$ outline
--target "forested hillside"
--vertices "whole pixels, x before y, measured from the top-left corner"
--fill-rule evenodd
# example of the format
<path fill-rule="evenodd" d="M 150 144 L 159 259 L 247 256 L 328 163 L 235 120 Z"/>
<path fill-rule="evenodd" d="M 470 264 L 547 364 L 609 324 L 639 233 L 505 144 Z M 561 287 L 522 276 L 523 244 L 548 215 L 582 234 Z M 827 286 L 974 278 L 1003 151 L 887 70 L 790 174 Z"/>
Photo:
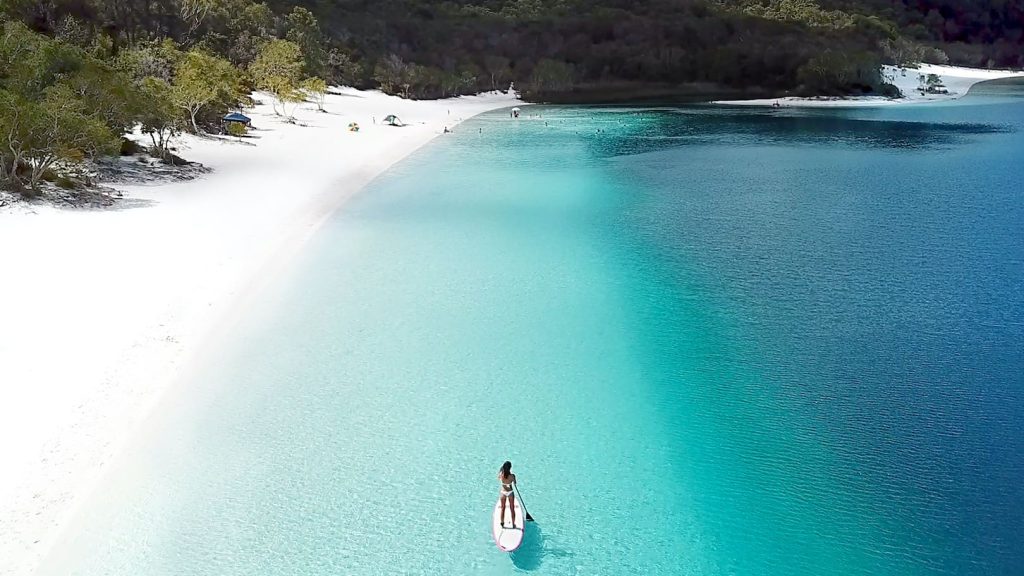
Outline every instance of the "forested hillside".
<path fill-rule="evenodd" d="M 924 59 L 987 67 L 1024 67 L 1024 0 L 531 0 L 114 0 L 2 0 L 3 14 L 40 32 L 90 50 L 96 57 L 107 58 L 150 41 L 169 38 L 182 48 L 198 47 L 243 69 L 253 61 L 262 45 L 273 38 L 287 38 L 302 47 L 307 73 L 328 80 L 426 98 L 504 87 L 514 79 L 528 96 L 559 99 L 570 92 L 629 96 L 633 92 L 693 94 L 740 92 L 773 93 L 781 91 L 848 93 L 881 89 L 873 71 L 882 60 Z"/>
<path fill-rule="evenodd" d="M 178 131 L 200 132 L 242 102 L 254 87 L 270 92 L 283 115 L 299 100 L 322 97 L 327 84 L 347 84 L 415 98 L 434 98 L 516 86 L 527 100 L 584 101 L 693 99 L 725 96 L 793 94 L 894 94 L 878 75 L 881 63 L 945 62 L 986 67 L 1023 67 L 1024 59 L 1024 0 L 198 0 L 0 0 L 0 138 L 10 144 L 0 151 L 0 182 L 23 191 L 35 188 L 56 162 L 113 150 L 126 129 L 141 124 L 155 155 L 171 159 L 166 143 Z"/>

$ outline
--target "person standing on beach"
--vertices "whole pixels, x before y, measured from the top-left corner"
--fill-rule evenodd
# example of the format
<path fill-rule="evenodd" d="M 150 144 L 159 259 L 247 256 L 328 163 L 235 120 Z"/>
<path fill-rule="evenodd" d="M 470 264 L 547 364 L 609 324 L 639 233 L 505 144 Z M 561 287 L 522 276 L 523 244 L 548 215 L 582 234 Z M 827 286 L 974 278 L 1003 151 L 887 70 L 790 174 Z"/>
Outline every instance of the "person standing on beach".
<path fill-rule="evenodd" d="M 500 509 L 501 526 L 505 527 L 504 519 L 505 517 L 506 501 L 511 511 L 511 525 L 515 528 L 515 499 L 514 486 L 516 482 L 516 476 L 511 471 L 511 461 L 505 461 L 498 473 L 498 479 L 501 485 L 500 496 Z"/>

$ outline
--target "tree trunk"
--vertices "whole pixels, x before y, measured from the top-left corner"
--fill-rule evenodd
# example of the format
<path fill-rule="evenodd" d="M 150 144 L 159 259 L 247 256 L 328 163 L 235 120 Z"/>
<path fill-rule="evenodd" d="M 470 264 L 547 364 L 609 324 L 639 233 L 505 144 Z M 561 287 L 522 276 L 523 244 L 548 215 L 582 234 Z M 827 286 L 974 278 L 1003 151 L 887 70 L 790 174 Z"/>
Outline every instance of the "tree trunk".
<path fill-rule="evenodd" d="M 15 152 L 12 156 L 10 167 L 8 174 L 8 179 L 14 192 L 26 195 L 25 190 L 24 183 L 18 173 L 19 166 L 22 164 L 21 157 L 12 147 L 12 152 Z"/>
<path fill-rule="evenodd" d="M 53 163 L 54 159 L 41 160 L 38 164 L 32 165 L 30 176 L 30 188 L 34 191 L 38 191 L 38 185 L 41 178 L 49 167 Z"/>
<path fill-rule="evenodd" d="M 25 198 L 32 198 L 35 196 L 35 192 L 31 188 L 27 188 L 21 180 L 17 176 L 13 176 L 10 180 L 11 186 L 11 190 Z"/>
<path fill-rule="evenodd" d="M 199 109 L 195 108 L 189 110 L 190 114 L 190 117 L 193 128 L 196 135 L 201 134 L 196 121 L 196 115 Z"/>

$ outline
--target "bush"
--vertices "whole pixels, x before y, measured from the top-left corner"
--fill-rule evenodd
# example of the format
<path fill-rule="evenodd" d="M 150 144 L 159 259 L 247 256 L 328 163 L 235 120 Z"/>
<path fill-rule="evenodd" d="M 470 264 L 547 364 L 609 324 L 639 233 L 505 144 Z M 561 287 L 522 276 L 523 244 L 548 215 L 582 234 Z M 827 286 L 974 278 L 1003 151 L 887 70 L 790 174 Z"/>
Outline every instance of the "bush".
<path fill-rule="evenodd" d="M 122 138 L 120 145 L 119 154 L 122 156 L 133 156 L 143 151 L 142 147 L 138 143 L 131 139 L 127 138 Z"/>
<path fill-rule="evenodd" d="M 244 137 L 247 133 L 247 129 L 245 125 L 239 122 L 229 122 L 226 126 L 226 131 L 228 135 L 238 137 Z"/>
<path fill-rule="evenodd" d="M 879 91 L 880 95 L 890 98 L 899 98 L 903 96 L 900 90 L 894 84 L 885 83 L 880 86 Z"/>
<path fill-rule="evenodd" d="M 65 176 L 61 176 L 57 178 L 55 183 L 57 186 L 65 190 L 72 190 L 78 187 L 75 181 Z"/>

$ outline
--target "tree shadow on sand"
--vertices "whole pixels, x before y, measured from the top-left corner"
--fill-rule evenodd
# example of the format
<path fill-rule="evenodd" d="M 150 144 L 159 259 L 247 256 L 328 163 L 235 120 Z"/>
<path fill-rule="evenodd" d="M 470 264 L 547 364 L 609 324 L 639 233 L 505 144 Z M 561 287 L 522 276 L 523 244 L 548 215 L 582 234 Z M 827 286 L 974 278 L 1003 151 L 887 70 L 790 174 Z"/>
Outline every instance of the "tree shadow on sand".
<path fill-rule="evenodd" d="M 513 564 L 516 568 L 525 571 L 533 571 L 538 569 L 544 561 L 549 559 L 570 558 L 574 555 L 571 552 L 555 547 L 549 537 L 545 537 L 539 524 L 531 522 L 526 524 L 523 542 L 519 549 L 509 554 Z"/>
<path fill-rule="evenodd" d="M 346 93 L 330 89 L 328 89 L 327 94 L 329 95 L 342 97 L 363 99 L 365 96 L 361 94 Z"/>

